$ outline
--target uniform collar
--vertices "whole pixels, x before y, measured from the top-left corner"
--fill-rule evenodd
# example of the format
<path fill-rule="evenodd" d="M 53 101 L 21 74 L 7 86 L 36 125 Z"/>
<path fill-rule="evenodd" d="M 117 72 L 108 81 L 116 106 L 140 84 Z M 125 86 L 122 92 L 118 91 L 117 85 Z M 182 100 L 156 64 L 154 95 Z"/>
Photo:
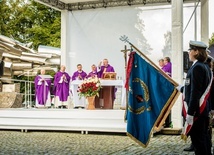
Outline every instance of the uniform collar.
<path fill-rule="evenodd" d="M 192 67 L 198 60 L 197 59 L 194 61 L 193 62 Z"/>

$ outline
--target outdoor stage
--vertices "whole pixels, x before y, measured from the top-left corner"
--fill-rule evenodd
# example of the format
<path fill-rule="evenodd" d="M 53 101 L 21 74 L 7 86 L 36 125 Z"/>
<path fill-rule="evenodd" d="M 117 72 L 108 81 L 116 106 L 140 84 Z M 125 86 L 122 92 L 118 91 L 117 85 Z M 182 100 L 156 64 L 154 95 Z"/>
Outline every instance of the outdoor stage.
<path fill-rule="evenodd" d="M 8 109 L 0 109 L 0 129 L 11 129 L 20 130 L 26 132 L 29 130 L 50 130 L 73 131 L 79 131 L 83 134 L 86 134 L 91 131 L 100 132 L 115 132 L 126 133 L 126 124 L 124 120 L 125 110 L 110 110 L 100 109 L 96 110 L 74 109 L 38 109 L 30 108 L 32 109 L 16 108 L 10 108 Z"/>

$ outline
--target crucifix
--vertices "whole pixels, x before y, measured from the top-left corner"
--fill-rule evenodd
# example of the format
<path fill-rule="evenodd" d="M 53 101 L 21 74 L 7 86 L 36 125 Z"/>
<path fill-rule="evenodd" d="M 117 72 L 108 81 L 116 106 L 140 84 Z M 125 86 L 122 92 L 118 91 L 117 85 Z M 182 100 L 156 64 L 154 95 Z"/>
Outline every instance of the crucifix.
<path fill-rule="evenodd" d="M 127 62 L 127 52 L 131 51 L 129 48 L 128 50 L 126 44 L 123 51 L 122 49 L 121 52 L 123 52 L 124 56 L 125 66 L 125 80 L 126 78 L 127 74 L 126 76 Z M 121 105 L 120 109 L 125 110 L 127 106 L 128 102 L 128 92 L 126 89 L 126 107 L 122 107 Z"/>
<path fill-rule="evenodd" d="M 125 45 L 124 50 L 122 50 L 120 51 L 124 53 L 125 67 L 125 71 L 127 67 L 127 52 L 131 50 L 126 48 L 128 47 Z"/>

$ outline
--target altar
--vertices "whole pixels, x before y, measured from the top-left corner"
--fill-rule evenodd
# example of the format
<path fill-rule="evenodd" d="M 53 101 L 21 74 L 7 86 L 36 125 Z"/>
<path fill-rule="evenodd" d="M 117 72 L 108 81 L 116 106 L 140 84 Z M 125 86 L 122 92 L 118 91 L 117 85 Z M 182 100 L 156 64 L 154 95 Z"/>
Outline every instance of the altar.
<path fill-rule="evenodd" d="M 113 104 L 112 107 L 108 105 L 111 105 L 111 103 L 106 103 L 109 102 L 114 102 L 110 100 L 105 100 L 105 96 L 113 95 L 115 97 L 120 97 L 121 104 L 122 105 L 120 106 L 124 108 L 126 105 L 126 90 L 124 86 L 124 80 L 100 80 L 101 84 L 101 85 L 103 88 L 99 93 L 99 97 L 96 97 L 95 102 L 95 108 L 112 109 L 113 109 Z M 83 81 L 81 80 L 75 80 L 70 83 L 70 89 L 72 93 L 72 95 L 74 107 L 78 106 L 82 107 L 84 104 L 84 106 L 87 104 L 86 99 L 82 97 L 81 100 L 77 93 L 78 87 Z M 103 93 L 104 89 L 106 90 L 107 88 L 108 93 L 104 92 Z M 118 93 L 120 93 L 120 95 L 115 95 Z M 121 90 L 118 90 L 119 89 Z"/>

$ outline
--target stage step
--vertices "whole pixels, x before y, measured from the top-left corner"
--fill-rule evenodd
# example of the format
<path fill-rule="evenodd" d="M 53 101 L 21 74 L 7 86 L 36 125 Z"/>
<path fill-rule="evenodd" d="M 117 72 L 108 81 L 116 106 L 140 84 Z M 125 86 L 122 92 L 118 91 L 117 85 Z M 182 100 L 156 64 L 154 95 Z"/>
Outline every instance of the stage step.
<path fill-rule="evenodd" d="M 105 132 L 117 132 L 126 133 L 126 124 L 124 118 L 125 110 L 96 110 L 74 109 L 16 109 L 10 109 L 0 109 L 0 129 L 18 129 L 27 131 L 28 130 L 60 130 L 75 131 L 79 131 L 88 133 L 88 131 Z"/>

